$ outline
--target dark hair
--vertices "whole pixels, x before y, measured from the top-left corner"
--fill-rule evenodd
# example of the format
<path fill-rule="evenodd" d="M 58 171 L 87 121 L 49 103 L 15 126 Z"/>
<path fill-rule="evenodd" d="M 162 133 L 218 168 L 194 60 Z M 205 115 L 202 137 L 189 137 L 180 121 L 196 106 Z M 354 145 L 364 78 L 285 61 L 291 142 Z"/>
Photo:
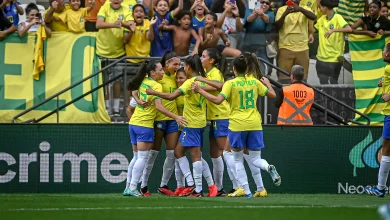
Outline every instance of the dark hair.
<path fill-rule="evenodd" d="M 381 2 L 377 0 L 373 0 L 369 5 L 374 4 L 376 4 L 380 10 L 381 6 Z"/>
<path fill-rule="evenodd" d="M 209 48 L 205 50 L 208 52 L 208 56 L 213 59 L 215 60 L 215 61 L 214 65 L 220 70 L 224 77 L 226 76 L 227 64 L 226 57 L 219 52 L 220 51 L 215 48 Z"/>
<path fill-rule="evenodd" d="M 156 70 L 156 67 L 159 62 L 154 60 L 146 60 L 141 66 L 137 73 L 136 74 L 133 78 L 133 79 L 129 81 L 128 86 L 128 90 L 132 91 L 137 90 L 138 90 L 143 80 L 145 79 L 146 75 L 150 76 L 151 72 Z"/>
<path fill-rule="evenodd" d="M 191 24 L 192 22 L 192 15 L 190 11 L 180 11 L 175 17 L 175 22 L 174 22 L 176 26 L 177 26 L 181 25 L 179 24 L 179 20 L 181 20 L 184 16 L 188 15 L 190 18 Z"/>
<path fill-rule="evenodd" d="M 38 6 L 37 5 L 33 3 L 29 3 L 26 8 L 25 11 L 27 15 L 33 10 L 37 10 L 39 12 Z"/>
<path fill-rule="evenodd" d="M 210 15 L 212 16 L 214 21 L 217 21 L 218 20 L 218 16 L 213 12 L 207 12 L 205 15 L 205 16 Z"/>
<path fill-rule="evenodd" d="M 217 13 L 223 13 L 224 11 L 225 0 L 214 0 L 213 3 L 211 10 L 212 12 Z M 238 9 L 240 19 L 245 17 L 245 11 L 246 9 L 244 4 L 241 0 L 237 0 L 235 1 Z"/>
<path fill-rule="evenodd" d="M 235 58 L 234 58 L 233 62 L 233 66 L 237 72 L 241 74 L 245 74 L 248 68 L 248 63 L 246 58 L 243 53 L 242 55 L 241 53 L 241 55 Z"/>
<path fill-rule="evenodd" d="M 386 4 L 381 7 L 383 8 L 384 7 L 388 9 L 388 6 Z"/>
<path fill-rule="evenodd" d="M 198 54 L 196 54 L 192 56 L 188 56 L 184 61 L 187 66 L 188 64 L 190 68 L 198 74 L 199 74 L 203 77 L 207 77 L 206 76 L 204 69 L 202 65 L 202 63 Z"/>
<path fill-rule="evenodd" d="M 161 57 L 161 61 L 160 61 L 163 68 L 165 68 L 166 64 L 167 61 L 175 57 L 178 57 L 176 53 L 172 51 L 166 51 L 162 58 Z"/>
<path fill-rule="evenodd" d="M 247 60 L 247 63 L 248 67 L 247 72 L 253 74 L 255 77 L 256 78 L 260 80 L 263 76 L 263 74 L 260 67 L 259 61 L 256 54 L 248 52 L 244 52 L 243 54 Z"/>
<path fill-rule="evenodd" d="M 180 72 L 182 72 L 186 73 L 184 69 L 184 67 L 179 68 L 176 72 L 176 74 Z"/>
<path fill-rule="evenodd" d="M 329 9 L 332 9 L 338 6 L 338 1 L 334 0 L 321 0 L 320 3 L 320 5 Z"/>
<path fill-rule="evenodd" d="M 136 7 L 141 7 L 143 10 L 145 14 L 146 9 L 145 8 L 142 4 L 137 4 L 133 6 L 132 11 L 134 13 Z"/>
<path fill-rule="evenodd" d="M 156 6 L 157 6 L 160 1 L 164 1 L 168 4 L 168 8 L 170 5 L 168 0 L 157 0 L 155 7 Z"/>

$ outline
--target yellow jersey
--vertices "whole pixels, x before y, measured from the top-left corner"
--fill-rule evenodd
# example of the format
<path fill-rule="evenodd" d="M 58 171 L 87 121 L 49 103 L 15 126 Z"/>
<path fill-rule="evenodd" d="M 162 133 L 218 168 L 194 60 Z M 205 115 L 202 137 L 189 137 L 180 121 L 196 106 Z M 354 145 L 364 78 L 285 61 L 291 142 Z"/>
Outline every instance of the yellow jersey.
<path fill-rule="evenodd" d="M 300 7 L 304 7 L 305 6 L 311 9 L 311 11 L 315 13 L 317 16 L 317 11 L 321 11 L 319 10 L 317 10 L 317 0 L 301 0 L 299 4 Z"/>
<path fill-rule="evenodd" d="M 383 93 L 388 94 L 390 94 L 390 64 L 387 64 L 385 67 L 385 71 L 382 83 L 383 91 Z M 386 102 L 385 101 L 385 105 L 383 110 L 383 114 L 387 116 L 389 116 L 390 114 L 390 101 Z"/>
<path fill-rule="evenodd" d="M 138 95 L 141 100 L 144 100 L 150 102 L 151 104 L 149 107 L 145 108 L 137 104 L 135 111 L 133 115 L 130 120 L 129 124 L 134 125 L 151 128 L 155 127 L 154 126 L 154 121 L 156 117 L 157 112 L 158 112 L 153 101 L 160 98 L 156 96 L 146 94 L 146 89 L 149 88 L 149 87 L 158 92 L 162 92 L 162 86 L 151 78 L 148 77 L 143 80 L 140 86 L 138 91 Z"/>
<path fill-rule="evenodd" d="M 81 33 L 86 31 L 85 28 L 85 21 L 84 19 L 87 15 L 88 17 L 88 12 L 87 8 L 80 8 L 80 9 L 76 11 L 71 9 L 72 10 L 67 10 L 59 15 L 59 17 L 67 26 L 69 32 L 76 33 Z"/>
<path fill-rule="evenodd" d="M 67 32 L 68 30 L 67 25 L 62 21 L 55 21 L 53 18 L 51 22 L 49 25 L 50 29 L 54 32 Z M 59 17 L 60 15 L 68 10 L 71 10 L 71 7 L 69 5 L 65 5 L 65 9 L 60 13 L 54 12 L 53 16 L 55 17 Z M 45 18 L 47 13 L 50 9 L 50 6 L 44 13 L 43 18 Z"/>
<path fill-rule="evenodd" d="M 227 119 L 229 118 L 230 108 L 229 104 L 226 100 L 224 101 L 219 105 L 213 103 L 207 100 L 207 120 L 218 120 Z M 206 73 L 206 78 L 211 81 L 214 81 L 224 83 L 224 79 L 223 75 L 218 68 L 214 67 L 210 70 L 210 71 Z M 220 91 L 209 91 L 209 93 L 215 96 L 218 96 L 219 92 Z"/>
<path fill-rule="evenodd" d="M 191 128 L 202 128 L 206 126 L 206 105 L 205 98 L 201 95 L 198 93 L 193 93 L 192 90 L 191 86 L 193 82 L 195 82 L 196 77 L 192 77 L 192 78 L 185 81 L 182 86 L 178 88 L 183 94 L 184 96 L 184 104 L 186 107 L 184 108 L 183 115 L 186 120 L 188 123 L 186 127 Z M 203 86 L 207 84 L 198 82 L 196 82 Z"/>
<path fill-rule="evenodd" d="M 121 56 L 125 55 L 125 52 L 123 44 L 124 28 L 109 28 L 107 29 L 99 29 L 96 38 L 96 53 L 100 56 L 107 58 L 117 58 Z M 108 23 L 115 23 L 118 19 L 125 22 L 129 21 L 133 19 L 128 9 L 122 6 L 116 10 L 112 8 L 110 4 L 109 5 L 101 8 L 98 14 L 98 18 L 102 18 Z"/>
<path fill-rule="evenodd" d="M 308 44 L 308 39 L 309 35 L 308 30 L 308 25 L 309 19 L 302 13 L 298 12 L 294 12 L 287 15 L 285 18 L 283 26 L 279 29 L 279 48 L 287 49 L 295 52 L 299 52 L 304 51 L 309 49 Z M 287 9 L 287 6 L 283 6 L 278 9 L 276 16 L 275 21 L 278 21 Z M 312 11 L 309 7 L 303 5 L 302 9 L 303 8 L 307 10 Z"/>
<path fill-rule="evenodd" d="M 184 106 L 184 96 L 180 96 L 175 99 L 176 101 L 176 103 L 178 111 L 178 115 L 183 116 Z"/>
<path fill-rule="evenodd" d="M 151 43 L 147 38 L 146 35 L 147 33 L 150 29 L 150 24 L 149 20 L 145 19 L 144 18 L 143 24 L 140 26 L 136 26 L 135 30 L 132 34 L 130 41 L 125 45 L 126 54 L 127 56 L 131 56 L 150 57 Z M 129 59 L 128 61 L 132 63 L 139 63 L 144 61 L 145 60 L 137 59 Z M 125 34 L 127 32 L 128 34 L 129 30 L 125 30 Z"/>
<path fill-rule="evenodd" d="M 132 16 L 133 10 L 133 6 L 137 4 L 137 1 L 135 0 L 123 0 L 122 4 L 121 5 L 129 10 L 131 16 Z M 110 7 L 110 1 L 106 1 L 104 5 L 102 6 L 106 7 Z"/>
<path fill-rule="evenodd" d="M 164 73 L 163 79 L 157 82 L 160 83 L 162 86 L 162 92 L 165 93 L 172 93 L 177 89 L 176 80 L 176 76 L 177 75 L 173 74 Z M 162 103 L 164 106 L 166 108 L 171 112 L 177 115 L 178 113 L 176 102 L 175 100 L 171 100 L 173 101 L 163 99 L 162 102 Z M 156 121 L 171 120 L 175 120 L 171 118 L 159 112 L 158 111 Z"/>
<path fill-rule="evenodd" d="M 348 24 L 341 15 L 334 13 L 332 17 L 328 20 L 326 15 L 323 15 L 317 22 L 314 27 L 318 33 L 319 37 L 319 43 L 317 55 L 317 59 L 324 62 L 338 62 L 338 57 L 342 56 L 344 52 L 344 48 L 345 42 L 344 37 L 344 33 L 339 32 L 335 32 L 328 38 L 325 37 L 325 35 L 329 30 L 334 29 L 345 28 Z"/>
<path fill-rule="evenodd" d="M 248 78 L 239 76 L 235 78 L 226 82 L 224 85 L 220 94 L 227 100 L 229 101 L 231 110 L 229 118 L 229 129 L 232 131 L 245 131 L 262 130 L 261 122 L 262 122 L 260 114 L 257 109 L 257 100 L 258 96 L 264 96 L 268 93 L 268 88 L 262 84 L 259 80 L 252 78 Z"/>

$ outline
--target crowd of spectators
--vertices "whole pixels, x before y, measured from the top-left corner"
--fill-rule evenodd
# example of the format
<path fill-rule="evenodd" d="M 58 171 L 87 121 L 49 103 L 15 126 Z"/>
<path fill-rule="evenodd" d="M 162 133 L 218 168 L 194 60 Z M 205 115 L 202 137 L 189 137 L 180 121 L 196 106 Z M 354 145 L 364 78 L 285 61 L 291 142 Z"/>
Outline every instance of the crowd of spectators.
<path fill-rule="evenodd" d="M 362 34 L 372 37 L 389 34 L 387 1 L 374 0 L 370 2 L 351 0 L 284 0 L 110 0 L 70 0 L 69 5 L 62 0 L 50 0 L 50 6 L 42 16 L 35 4 L 29 4 L 25 9 L 15 0 L 2 0 L 0 4 L 3 13 L 0 13 L 0 38 L 4 39 L 8 34 L 17 31 L 21 38 L 29 32 L 36 32 L 41 25 L 49 37 L 52 32 L 96 32 L 96 52 L 101 58 L 116 59 L 126 56 L 147 56 L 160 57 L 167 51 L 172 50 L 182 56 L 198 53 L 209 47 L 215 47 L 228 57 L 238 56 L 243 50 L 251 52 L 272 63 L 276 60 L 277 66 L 288 72 L 294 64 L 304 66 L 305 73 L 304 80 L 308 79 L 309 63 L 309 44 L 314 42 L 313 34 L 318 33 L 318 47 L 316 69 L 320 84 L 337 84 L 341 67 L 340 58 L 344 54 L 347 37 L 345 33 Z M 119 112 L 120 83 L 115 83 L 114 88 L 114 113 Z M 289 83 L 289 77 L 278 73 L 279 82 Z M 18 17 L 26 12 L 26 21 L 20 21 Z M 143 61 L 139 59 L 133 59 L 128 61 L 136 64 Z"/>

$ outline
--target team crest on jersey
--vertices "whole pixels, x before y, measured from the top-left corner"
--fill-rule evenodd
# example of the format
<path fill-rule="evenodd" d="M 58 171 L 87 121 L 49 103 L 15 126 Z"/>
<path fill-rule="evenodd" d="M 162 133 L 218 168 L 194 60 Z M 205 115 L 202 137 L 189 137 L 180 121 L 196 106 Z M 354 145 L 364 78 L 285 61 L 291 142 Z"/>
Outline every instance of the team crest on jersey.
<path fill-rule="evenodd" d="M 380 26 L 380 23 L 376 23 L 375 26 L 377 28 L 381 27 Z"/>
<path fill-rule="evenodd" d="M 330 26 L 330 29 L 334 29 L 334 25 L 332 23 Z"/>
<path fill-rule="evenodd" d="M 133 5 L 129 5 L 129 8 L 132 12 L 133 9 Z"/>
<path fill-rule="evenodd" d="M 307 5 L 308 6 L 310 7 L 311 6 L 311 2 L 308 2 Z"/>
<path fill-rule="evenodd" d="M 123 15 L 120 15 L 119 17 L 119 21 L 120 19 L 122 22 L 123 18 Z"/>
<path fill-rule="evenodd" d="M 83 22 L 85 20 L 82 18 L 80 18 L 80 22 Z"/>

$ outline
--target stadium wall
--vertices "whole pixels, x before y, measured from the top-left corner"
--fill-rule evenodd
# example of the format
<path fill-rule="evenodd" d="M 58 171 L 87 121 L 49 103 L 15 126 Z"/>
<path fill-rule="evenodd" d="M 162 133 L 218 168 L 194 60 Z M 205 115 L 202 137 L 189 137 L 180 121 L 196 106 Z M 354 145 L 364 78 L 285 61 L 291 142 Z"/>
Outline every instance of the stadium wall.
<path fill-rule="evenodd" d="M 131 145 L 129 139 L 128 128 L 126 124 L 115 125 L 99 124 L 42 124 L 36 125 L 26 124 L 22 125 L 0 124 L 0 193 L 121 193 L 125 185 L 128 163 L 132 157 Z M 282 185 L 278 188 L 273 185 L 270 177 L 266 172 L 262 172 L 265 186 L 269 193 L 347 193 L 351 194 L 362 193 L 365 185 L 375 183 L 377 179 L 378 160 L 381 143 L 381 127 L 351 127 L 347 126 L 331 127 L 292 127 L 264 126 L 264 134 L 266 147 L 262 153 L 263 158 L 276 166 L 282 178 Z M 161 171 L 165 156 L 165 151 L 161 151 L 157 159 L 149 181 L 151 192 L 155 192 L 161 179 Z M 203 157 L 210 162 L 208 141 L 205 141 L 203 149 Z M 230 181 L 225 169 L 224 187 L 227 191 L 231 189 Z M 176 187 L 174 173 L 169 184 L 172 189 Z M 247 169 L 251 187 L 255 187 L 249 169 Z M 208 140 L 208 128 L 203 135 Z"/>

